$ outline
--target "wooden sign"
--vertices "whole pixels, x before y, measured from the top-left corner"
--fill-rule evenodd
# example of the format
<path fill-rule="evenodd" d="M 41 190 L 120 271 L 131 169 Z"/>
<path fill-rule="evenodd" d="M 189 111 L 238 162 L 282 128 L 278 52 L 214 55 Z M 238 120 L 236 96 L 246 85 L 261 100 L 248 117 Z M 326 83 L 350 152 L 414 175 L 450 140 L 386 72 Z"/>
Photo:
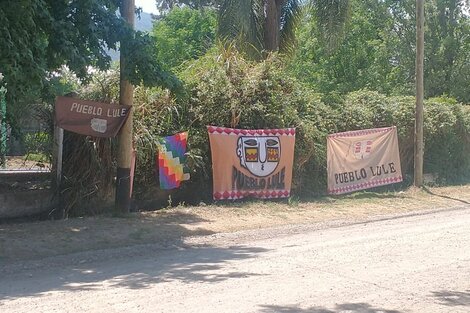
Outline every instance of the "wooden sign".
<path fill-rule="evenodd" d="M 66 130 L 80 134 L 97 137 L 115 137 L 126 120 L 130 111 L 131 106 L 117 105 L 67 97 L 57 97 L 55 109 L 56 115 L 56 121 L 58 126 Z"/>

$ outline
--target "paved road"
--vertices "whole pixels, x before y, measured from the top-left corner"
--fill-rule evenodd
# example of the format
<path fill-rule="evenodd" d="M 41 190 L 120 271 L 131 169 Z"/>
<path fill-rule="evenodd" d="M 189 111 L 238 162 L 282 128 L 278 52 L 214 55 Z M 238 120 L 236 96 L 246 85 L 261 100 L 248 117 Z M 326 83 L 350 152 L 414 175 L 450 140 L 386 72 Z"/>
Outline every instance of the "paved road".
<path fill-rule="evenodd" d="M 203 246 L 165 249 L 149 246 L 119 258 L 58 266 L 61 262 L 4 274 L 0 278 L 0 312 L 243 312 L 299 312 L 307 313 L 356 312 L 366 313 L 433 312 L 470 312 L 470 209 L 468 208 L 318 230 L 306 229 L 296 234 L 287 234 L 281 230 L 268 230 L 209 238 Z"/>

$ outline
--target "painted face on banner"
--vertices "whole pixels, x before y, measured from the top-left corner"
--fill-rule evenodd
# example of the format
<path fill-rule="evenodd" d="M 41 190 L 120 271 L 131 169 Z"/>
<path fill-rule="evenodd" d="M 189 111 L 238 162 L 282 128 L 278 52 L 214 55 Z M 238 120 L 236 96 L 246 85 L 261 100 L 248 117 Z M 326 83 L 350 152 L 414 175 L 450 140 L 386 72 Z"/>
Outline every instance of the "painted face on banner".
<path fill-rule="evenodd" d="M 353 153 L 356 159 L 367 159 L 370 155 L 373 141 L 371 140 L 366 140 L 364 141 L 358 141 L 353 144 Z"/>
<path fill-rule="evenodd" d="M 259 177 L 264 177 L 269 175 L 274 172 L 279 162 L 281 154 L 279 137 L 273 136 L 243 136 L 238 139 L 236 152 L 238 157 L 239 157 L 241 166 L 247 169 L 252 174 Z"/>

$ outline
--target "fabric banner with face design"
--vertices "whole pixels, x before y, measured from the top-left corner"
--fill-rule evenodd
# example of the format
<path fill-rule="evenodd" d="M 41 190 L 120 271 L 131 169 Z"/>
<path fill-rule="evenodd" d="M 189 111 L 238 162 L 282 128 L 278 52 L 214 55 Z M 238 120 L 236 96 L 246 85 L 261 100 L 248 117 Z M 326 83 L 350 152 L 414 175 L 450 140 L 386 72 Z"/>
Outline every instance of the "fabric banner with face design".
<path fill-rule="evenodd" d="M 246 130 L 208 126 L 208 130 L 211 148 L 213 175 L 213 200 L 232 199 L 240 199 L 245 197 L 266 198 L 284 198 L 290 196 L 295 139 L 295 128 L 282 129 Z"/>
<path fill-rule="evenodd" d="M 384 185 L 402 182 L 402 177 L 401 168 L 396 127 L 371 129 L 330 134 L 327 139 L 327 159 L 328 181 L 328 194 L 342 194 Z"/>

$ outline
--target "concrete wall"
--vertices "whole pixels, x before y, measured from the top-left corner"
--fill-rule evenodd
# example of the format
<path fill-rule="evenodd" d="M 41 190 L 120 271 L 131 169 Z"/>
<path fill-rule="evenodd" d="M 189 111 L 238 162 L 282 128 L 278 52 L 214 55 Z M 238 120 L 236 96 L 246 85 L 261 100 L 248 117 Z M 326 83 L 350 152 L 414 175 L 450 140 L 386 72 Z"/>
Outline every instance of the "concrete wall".
<path fill-rule="evenodd" d="M 5 192 L 0 195 L 0 218 L 9 218 L 30 216 L 48 211 L 51 207 L 51 190 L 28 190 L 26 191 L 19 191 Z"/>
<path fill-rule="evenodd" d="M 26 171 L 18 172 L 0 171 L 0 219 L 7 218 L 24 217 L 46 212 L 51 209 L 52 191 L 49 189 L 51 173 L 43 172 L 32 172 Z M 38 188 L 39 184 L 42 187 Z"/>

